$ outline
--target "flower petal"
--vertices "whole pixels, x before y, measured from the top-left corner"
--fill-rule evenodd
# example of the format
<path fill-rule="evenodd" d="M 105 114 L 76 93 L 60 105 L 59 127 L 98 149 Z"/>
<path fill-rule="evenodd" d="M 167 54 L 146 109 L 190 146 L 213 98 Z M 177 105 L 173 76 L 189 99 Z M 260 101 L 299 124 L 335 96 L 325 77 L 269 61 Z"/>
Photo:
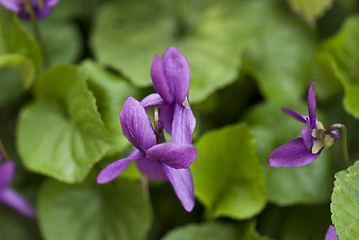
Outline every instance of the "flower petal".
<path fill-rule="evenodd" d="M 160 162 L 145 158 L 141 158 L 141 159 L 136 160 L 136 164 L 139 170 L 149 178 L 149 179 L 154 180 L 161 180 L 165 181 L 168 180 L 168 179 L 162 168 L 162 164 Z"/>
<path fill-rule="evenodd" d="M 330 225 L 325 236 L 325 240 L 338 240 L 338 237 L 337 236 L 335 227 L 332 225 Z"/>
<path fill-rule="evenodd" d="M 184 168 L 188 168 L 191 163 L 195 161 L 197 153 L 197 149 L 193 145 L 189 144 L 185 145 L 181 145 L 171 142 L 166 142 L 154 146 L 150 148 L 146 151 L 146 157 L 152 160 L 161 162 L 173 168 L 177 169 Z"/>
<path fill-rule="evenodd" d="M 157 143 L 156 136 L 153 129 L 150 119 L 146 113 L 144 108 L 138 101 L 131 97 L 129 97 L 125 102 L 122 110 L 120 114 L 120 120 L 122 128 L 123 133 L 128 140 L 139 150 L 144 151 L 151 147 Z"/>
<path fill-rule="evenodd" d="M 188 62 L 186 58 L 178 49 L 174 47 L 169 47 L 164 53 L 162 57 L 162 61 L 164 74 L 166 78 L 169 89 L 176 103 L 181 104 L 185 99 L 188 94 L 189 89 L 190 85 L 190 70 Z"/>
<path fill-rule="evenodd" d="M 6 186 L 10 184 L 13 178 L 13 176 L 15 169 L 15 163 L 12 161 L 8 161 L 0 165 L 0 188 Z"/>
<path fill-rule="evenodd" d="M 118 160 L 106 166 L 99 174 L 97 178 L 97 183 L 99 184 L 103 184 L 111 181 L 115 179 L 132 161 L 138 159 L 143 158 L 143 154 L 139 151 L 134 149 L 128 157 Z"/>
<path fill-rule="evenodd" d="M 157 55 L 155 55 L 152 62 L 151 71 L 151 76 L 153 84 L 153 86 L 156 91 L 167 103 L 171 103 L 174 101 L 174 97 L 173 88 L 170 88 L 169 84 L 165 76 L 162 63 L 162 60 L 159 59 Z"/>
<path fill-rule="evenodd" d="M 298 167 L 306 165 L 314 161 L 319 155 L 322 152 L 320 151 L 316 154 L 312 154 L 311 150 L 308 150 L 302 138 L 297 138 L 286 143 L 282 145 L 273 151 L 269 156 L 270 166 L 275 167 Z"/>
<path fill-rule="evenodd" d="M 302 115 L 292 110 L 287 108 L 283 108 L 282 111 L 288 114 L 294 118 L 304 123 L 307 121 L 308 118 L 309 120 L 308 116 L 304 115 Z"/>
<path fill-rule="evenodd" d="M 312 133 L 313 129 L 311 127 L 309 122 L 306 122 L 307 129 L 301 130 L 301 135 L 304 143 L 307 149 L 310 150 L 312 147 L 315 139 L 313 138 Z"/>
<path fill-rule="evenodd" d="M 190 107 L 189 109 L 188 109 L 179 104 L 175 104 L 174 111 L 172 126 L 172 142 L 183 145 L 192 143 L 192 138 L 195 126 L 196 126 L 196 120 Z"/>
<path fill-rule="evenodd" d="M 172 134 L 172 126 L 174 110 L 175 104 L 163 104 L 162 106 L 161 104 L 160 115 L 161 120 L 164 124 L 164 127 L 166 131 L 170 134 Z"/>
<path fill-rule="evenodd" d="M 53 7 L 55 5 L 60 1 L 58 0 L 45 0 L 45 5 L 50 6 L 48 7 Z"/>
<path fill-rule="evenodd" d="M 150 94 L 141 101 L 141 105 L 146 109 L 151 106 L 157 105 L 160 104 L 164 104 L 164 100 L 162 98 L 159 94 Z"/>
<path fill-rule="evenodd" d="M 312 130 L 313 129 L 315 129 L 317 124 L 316 117 L 316 111 L 315 113 L 316 107 L 316 94 L 314 90 L 314 80 L 313 80 L 309 90 L 308 93 L 308 110 L 309 118 Z"/>
<path fill-rule="evenodd" d="M 46 5 L 42 8 L 36 7 L 34 8 L 35 14 L 37 19 L 43 19 L 49 16 L 52 10 L 53 9 L 49 6 L 45 4 Z"/>
<path fill-rule="evenodd" d="M 193 182 L 192 175 L 189 169 L 175 169 L 168 166 L 162 163 L 162 167 L 164 171 L 172 185 L 177 196 L 182 204 L 184 208 L 187 212 L 191 212 L 193 208 L 195 203 L 194 192 L 194 186 Z"/>
<path fill-rule="evenodd" d="M 31 204 L 22 196 L 10 188 L 5 188 L 0 190 L 0 202 L 1 202 L 15 209 L 23 215 L 27 217 L 32 218 L 35 216 L 35 212 Z"/>
<path fill-rule="evenodd" d="M 20 12 L 22 10 L 21 3 L 17 0 L 0 0 L 0 4 L 9 10 L 13 11 L 14 12 Z"/>

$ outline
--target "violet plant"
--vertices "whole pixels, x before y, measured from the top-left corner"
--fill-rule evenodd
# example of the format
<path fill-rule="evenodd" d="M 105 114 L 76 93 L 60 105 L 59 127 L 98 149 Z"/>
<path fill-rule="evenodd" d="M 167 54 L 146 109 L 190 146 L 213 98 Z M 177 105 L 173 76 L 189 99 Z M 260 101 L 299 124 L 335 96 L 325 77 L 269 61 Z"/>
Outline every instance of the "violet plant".
<path fill-rule="evenodd" d="M 338 239 L 335 228 L 333 225 L 330 225 L 327 231 L 325 236 L 325 240 L 338 240 Z"/>
<path fill-rule="evenodd" d="M 136 149 L 128 157 L 119 160 L 109 165 L 102 170 L 98 176 L 97 182 L 101 184 L 111 181 L 119 175 L 132 161 L 136 160 L 137 168 L 150 179 L 170 180 L 175 192 L 186 211 L 191 212 L 194 206 L 194 187 L 191 173 L 188 167 L 196 158 L 197 151 L 192 144 L 192 136 L 195 125 L 195 118 L 190 108 L 187 95 L 190 83 L 190 75 L 188 63 L 183 54 L 175 48 L 171 46 L 164 54 L 161 62 L 156 55 L 154 59 L 151 70 L 154 87 L 160 94 L 152 94 L 145 98 L 141 103 L 131 97 L 126 100 L 120 115 L 120 120 L 123 133 Z M 157 106 L 155 109 L 155 121 L 153 129 L 150 119 L 147 115 L 145 109 L 152 105 L 161 105 L 160 116 L 164 118 L 162 123 L 159 119 Z M 167 129 L 172 136 L 171 142 L 166 142 L 163 133 L 163 128 Z"/>
<path fill-rule="evenodd" d="M 2 5 L 9 10 L 18 13 L 19 17 L 26 20 L 30 20 L 32 13 L 38 19 L 42 19 L 48 17 L 51 12 L 52 8 L 53 7 L 60 1 L 58 0 L 0 0 L 0 4 Z"/>

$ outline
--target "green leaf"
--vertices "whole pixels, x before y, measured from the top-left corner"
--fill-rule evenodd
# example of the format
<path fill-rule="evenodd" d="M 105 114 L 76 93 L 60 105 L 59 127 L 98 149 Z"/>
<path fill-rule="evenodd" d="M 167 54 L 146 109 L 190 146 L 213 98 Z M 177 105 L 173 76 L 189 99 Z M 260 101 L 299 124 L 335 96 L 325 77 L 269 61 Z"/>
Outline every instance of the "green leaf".
<path fill-rule="evenodd" d="M 39 194 L 38 213 L 40 227 L 45 238 L 49 240 L 76 240 L 80 239 L 93 240 L 113 239 L 130 240 L 137 240 L 144 236 L 150 228 L 151 222 L 151 211 L 149 201 L 145 198 L 140 186 L 132 182 L 123 180 L 119 181 L 114 181 L 105 185 L 100 185 L 96 184 L 95 178 L 91 176 L 88 180 L 78 185 L 68 185 L 52 180 L 48 180 L 44 185 Z"/>
<path fill-rule="evenodd" d="M 31 61 L 24 57 L 24 56 L 17 54 L 6 54 L 8 55 L 4 55 L 0 56 L 0 68 L 3 67 L 8 67 L 12 68 L 16 70 L 21 74 L 23 81 L 23 85 L 25 89 L 29 89 L 32 84 L 35 77 L 35 70 L 34 66 Z"/>
<path fill-rule="evenodd" d="M 358 66 L 359 60 L 359 47 L 358 43 L 359 35 L 359 30 L 357 27 L 359 23 L 359 15 L 355 15 L 347 19 L 342 28 L 337 34 L 322 45 L 321 51 L 328 53 L 331 57 L 331 65 L 334 72 L 343 85 L 345 90 L 344 105 L 347 111 L 355 117 L 359 118 L 358 96 L 359 94 L 359 70 Z"/>
<path fill-rule="evenodd" d="M 110 148 L 111 139 L 108 132 L 105 128 L 100 116 L 97 111 L 94 98 L 87 88 L 84 75 L 79 72 L 75 67 L 64 65 L 60 65 L 49 70 L 41 75 L 37 80 L 35 86 L 35 100 L 21 110 L 19 119 L 17 133 L 17 144 L 20 154 L 25 165 L 30 170 L 50 176 L 62 181 L 70 183 L 82 181 L 94 164 L 100 160 L 107 152 Z"/>
<path fill-rule="evenodd" d="M 335 176 L 334 189 L 332 195 L 332 201 L 331 205 L 332 219 L 334 225 L 335 225 L 337 234 L 339 237 L 339 239 L 356 239 L 359 235 L 359 170 L 359 161 L 355 161 L 357 162 L 346 170 L 338 172 Z"/>
<path fill-rule="evenodd" d="M 332 179 L 332 173 L 329 155 L 325 149 L 314 163 L 298 168 L 274 168 L 269 166 L 269 154 L 279 146 L 301 135 L 300 131 L 305 128 L 304 124 L 294 119 L 280 110 L 283 107 L 288 107 L 302 114 L 307 114 L 307 106 L 303 105 L 281 105 L 268 102 L 267 103 L 258 105 L 252 108 L 246 115 L 246 120 L 250 125 L 255 138 L 256 148 L 260 162 L 266 176 L 266 184 L 268 197 L 269 201 L 273 202 L 280 205 L 290 205 L 302 203 L 318 203 L 328 201 L 331 193 Z M 318 119 L 325 124 L 319 113 Z"/>
<path fill-rule="evenodd" d="M 237 224 L 215 221 L 213 222 L 207 222 L 200 224 L 190 224 L 176 229 L 171 231 L 162 238 L 162 240 L 196 240 L 200 239 L 213 240 L 250 240 L 270 240 L 266 237 L 261 237 L 256 233 L 254 227 L 256 226 L 252 223 L 245 223 Z"/>
<path fill-rule="evenodd" d="M 287 0 L 292 10 L 300 15 L 310 24 L 314 24 L 314 22 L 317 18 L 321 17 L 324 13 L 326 11 L 331 7 L 334 1 L 335 0 L 318 0 L 314 1 L 298 0 Z"/>
<path fill-rule="evenodd" d="M 1 9 L 0 16 L 0 54 L 3 53 L 19 54 L 22 55 L 32 62 L 36 69 L 38 69 L 42 62 L 41 50 L 38 44 L 25 30 L 22 26 L 17 17 Z"/>
<path fill-rule="evenodd" d="M 265 190 L 264 177 L 255 152 L 253 138 L 248 128 L 245 124 L 239 124 L 212 131 L 203 136 L 195 145 L 198 150 L 197 160 L 191 166 L 195 188 L 195 194 L 200 202 L 205 206 L 209 216 L 214 217 L 226 216 L 237 219 L 244 219 L 249 218 L 257 214 L 262 210 L 266 203 L 266 195 Z"/>
<path fill-rule="evenodd" d="M 313 50 L 314 41 L 307 27 L 285 11 L 278 1 L 237 1 L 233 0 L 219 1 L 178 1 L 177 5 L 170 1 L 153 0 L 137 2 L 116 2 L 105 5 L 98 14 L 94 31 L 91 42 L 95 55 L 100 62 L 120 70 L 135 84 L 142 87 L 151 86 L 150 69 L 152 59 L 155 54 L 160 55 L 170 46 L 177 46 L 188 59 L 191 70 L 191 83 L 190 94 L 192 102 L 198 102 L 203 100 L 214 91 L 230 84 L 236 79 L 241 62 L 241 55 L 246 59 L 244 71 L 249 72 L 255 76 L 265 96 L 282 101 L 300 97 L 303 89 L 303 79 L 307 79 L 311 54 Z"/>
<path fill-rule="evenodd" d="M 81 68 L 88 76 L 88 84 L 96 99 L 98 110 L 101 114 L 105 125 L 111 136 L 113 145 L 111 150 L 107 154 L 112 154 L 117 153 L 123 150 L 129 145 L 129 141 L 124 136 L 122 132 L 119 117 L 124 101 L 130 96 L 136 98 L 138 91 L 118 76 L 112 73 L 105 71 L 101 66 L 90 60 L 86 60 L 81 64 Z"/>

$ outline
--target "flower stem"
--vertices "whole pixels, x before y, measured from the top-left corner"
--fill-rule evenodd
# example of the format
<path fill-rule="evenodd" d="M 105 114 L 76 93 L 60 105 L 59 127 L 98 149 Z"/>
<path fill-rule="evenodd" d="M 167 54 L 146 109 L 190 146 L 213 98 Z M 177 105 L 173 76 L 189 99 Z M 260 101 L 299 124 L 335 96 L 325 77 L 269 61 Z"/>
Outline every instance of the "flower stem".
<path fill-rule="evenodd" d="M 341 129 L 342 131 L 343 139 L 342 137 L 343 152 L 345 164 L 347 168 L 351 165 L 351 164 L 348 151 L 347 142 L 347 135 L 346 126 L 342 124 L 338 123 L 330 125 L 326 131 L 326 133 L 331 133 L 329 132 L 335 129 Z"/>
<path fill-rule="evenodd" d="M 145 175 L 141 174 L 141 178 L 140 179 L 143 192 L 146 199 L 149 199 L 149 183 L 148 179 Z"/>
<path fill-rule="evenodd" d="M 10 158 L 5 149 L 1 140 L 0 138 L 0 152 L 3 156 L 5 160 L 9 160 Z"/>
<path fill-rule="evenodd" d="M 34 32 L 35 37 L 40 46 L 44 64 L 44 66 L 48 66 L 49 65 L 49 61 L 45 47 L 42 39 L 37 21 L 33 8 L 31 1 L 32 0 L 25 0 L 25 8 L 27 13 L 29 13 L 30 17 Z"/>
<path fill-rule="evenodd" d="M 159 107 L 157 106 L 155 106 L 154 115 L 154 129 L 158 145 L 159 144 L 165 142 L 166 142 L 163 131 L 163 129 L 160 129 L 159 126 L 159 120 L 160 122 L 159 115 Z"/>

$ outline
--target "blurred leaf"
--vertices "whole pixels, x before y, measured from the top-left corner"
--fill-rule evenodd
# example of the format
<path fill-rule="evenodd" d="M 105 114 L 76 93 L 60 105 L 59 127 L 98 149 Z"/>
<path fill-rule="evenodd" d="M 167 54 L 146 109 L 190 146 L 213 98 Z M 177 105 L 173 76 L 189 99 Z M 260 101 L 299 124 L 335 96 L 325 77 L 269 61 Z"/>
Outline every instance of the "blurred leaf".
<path fill-rule="evenodd" d="M 207 222 L 200 224 L 190 224 L 176 229 L 169 232 L 162 240 L 196 240 L 200 239 L 213 240 L 262 240 L 270 239 L 266 237 L 261 237 L 255 232 L 254 227 L 255 225 L 251 223 L 245 223 L 237 224 L 215 221 L 213 222 Z"/>
<path fill-rule="evenodd" d="M 359 161 L 356 161 L 354 165 L 345 170 L 339 172 L 335 175 L 334 190 L 333 190 L 331 207 L 332 217 L 333 224 L 335 225 L 337 234 L 339 237 L 339 239 L 356 239 L 359 235 L 359 218 L 358 220 L 359 212 Z"/>
<path fill-rule="evenodd" d="M 308 23 L 313 24 L 314 24 L 315 20 L 323 15 L 325 11 L 329 9 L 332 5 L 334 0 L 317 0 L 313 1 L 301 0 L 287 0 L 293 11 L 297 13 L 303 17 Z"/>
<path fill-rule="evenodd" d="M 109 131 L 113 143 L 111 151 L 107 154 L 112 154 L 117 153 L 123 150 L 129 145 L 129 141 L 124 136 L 122 132 L 119 117 L 124 101 L 130 96 L 136 98 L 138 91 L 118 76 L 112 73 L 107 72 L 99 65 L 93 61 L 87 60 L 82 63 L 81 68 L 88 76 L 88 82 L 89 88 L 94 94 L 99 111 L 103 119 L 105 126 Z"/>
<path fill-rule="evenodd" d="M 294 119 L 280 110 L 283 107 L 291 107 L 287 105 L 279 105 L 268 102 L 267 103 L 255 106 L 247 114 L 245 119 L 250 125 L 255 138 L 256 149 L 258 154 L 259 159 L 266 176 L 266 184 L 268 197 L 269 201 L 273 202 L 280 205 L 291 205 L 301 203 L 318 203 L 328 201 L 330 197 L 332 180 L 332 173 L 329 155 L 326 150 L 322 152 L 319 158 L 314 162 L 306 166 L 295 168 L 274 168 L 269 166 L 269 154 L 275 149 L 289 140 L 300 137 L 300 130 L 306 128 L 304 124 Z M 300 113 L 307 114 L 306 106 L 301 105 L 290 108 Z M 318 117 L 325 125 L 325 121 L 321 120 L 320 115 Z"/>
<path fill-rule="evenodd" d="M 5 206 L 1 205 L 0 208 L 0 239 L 5 240 L 37 240 L 41 239 L 35 219 L 29 219 L 23 216 L 14 210 Z"/>
<path fill-rule="evenodd" d="M 82 181 L 94 164 L 100 160 L 110 148 L 110 137 L 97 111 L 94 98 L 87 88 L 84 76 L 80 74 L 76 68 L 66 65 L 61 65 L 51 69 L 39 76 L 35 84 L 35 93 L 36 99 L 28 105 L 22 109 L 19 119 L 17 133 L 17 144 L 20 154 L 25 165 L 30 170 L 50 176 L 62 181 L 70 183 Z"/>
<path fill-rule="evenodd" d="M 105 185 L 97 185 L 95 179 L 92 175 L 88 180 L 78 185 L 68 185 L 52 180 L 48 180 L 44 185 L 39 196 L 38 208 L 40 227 L 45 238 L 49 240 L 76 240 L 80 239 L 93 240 L 113 239 L 130 240 L 137 240 L 144 236 L 149 229 L 151 222 L 151 211 L 149 201 L 145 198 L 140 186 L 132 182 L 123 180 L 119 181 L 114 181 Z"/>
<path fill-rule="evenodd" d="M 359 62 L 359 46 L 358 42 L 359 36 L 359 28 L 357 27 L 359 23 L 359 15 L 355 15 L 347 19 L 339 33 L 324 43 L 321 50 L 328 53 L 332 56 L 332 68 L 335 73 L 337 78 L 341 81 L 344 87 L 345 91 L 344 106 L 348 112 L 357 118 L 359 118 L 359 105 L 357 104 L 359 99 L 359 70 L 358 66 Z"/>
<path fill-rule="evenodd" d="M 303 88 L 303 79 L 307 79 L 310 59 L 314 44 L 313 38 L 307 27 L 292 16 L 288 14 L 278 1 L 236 1 L 232 0 L 220 1 L 192 2 L 180 1 L 175 5 L 168 1 L 154 0 L 141 2 L 121 2 L 111 3 L 103 7 L 97 17 L 95 30 L 91 42 L 96 56 L 99 61 L 121 71 L 133 81 L 138 86 L 147 86 L 151 85 L 150 74 L 150 68 L 152 59 L 155 54 L 161 55 L 166 48 L 173 45 L 178 47 L 188 59 L 191 70 L 192 81 L 190 90 L 191 102 L 198 102 L 203 100 L 214 91 L 233 82 L 238 74 L 242 55 L 246 61 L 244 70 L 251 73 L 256 77 L 265 96 L 280 101 L 286 101 L 301 96 Z"/>
<path fill-rule="evenodd" d="M 42 62 L 41 50 L 37 42 L 24 30 L 16 16 L 0 8 L 0 39 L 2 38 L 0 46 L 0 54 L 10 53 L 22 55 L 32 62 L 36 69 L 38 69 Z"/>
<path fill-rule="evenodd" d="M 195 145 L 198 150 L 197 160 L 191 166 L 195 188 L 195 193 L 197 197 L 205 206 L 209 216 L 214 217 L 227 216 L 232 218 L 241 219 L 249 218 L 259 213 L 264 207 L 266 203 L 266 198 L 264 176 L 258 162 L 254 147 L 253 138 L 247 126 L 243 124 L 239 124 L 212 131 L 203 136 Z"/>
<path fill-rule="evenodd" d="M 0 55 L 0 68 L 3 67 L 8 67 L 12 68 L 16 70 L 21 74 L 23 82 L 23 85 L 25 89 L 29 89 L 32 84 L 35 77 L 35 71 L 34 66 L 31 61 L 28 60 L 28 59 L 21 55 L 17 54 L 8 54 L 4 55 Z"/>

